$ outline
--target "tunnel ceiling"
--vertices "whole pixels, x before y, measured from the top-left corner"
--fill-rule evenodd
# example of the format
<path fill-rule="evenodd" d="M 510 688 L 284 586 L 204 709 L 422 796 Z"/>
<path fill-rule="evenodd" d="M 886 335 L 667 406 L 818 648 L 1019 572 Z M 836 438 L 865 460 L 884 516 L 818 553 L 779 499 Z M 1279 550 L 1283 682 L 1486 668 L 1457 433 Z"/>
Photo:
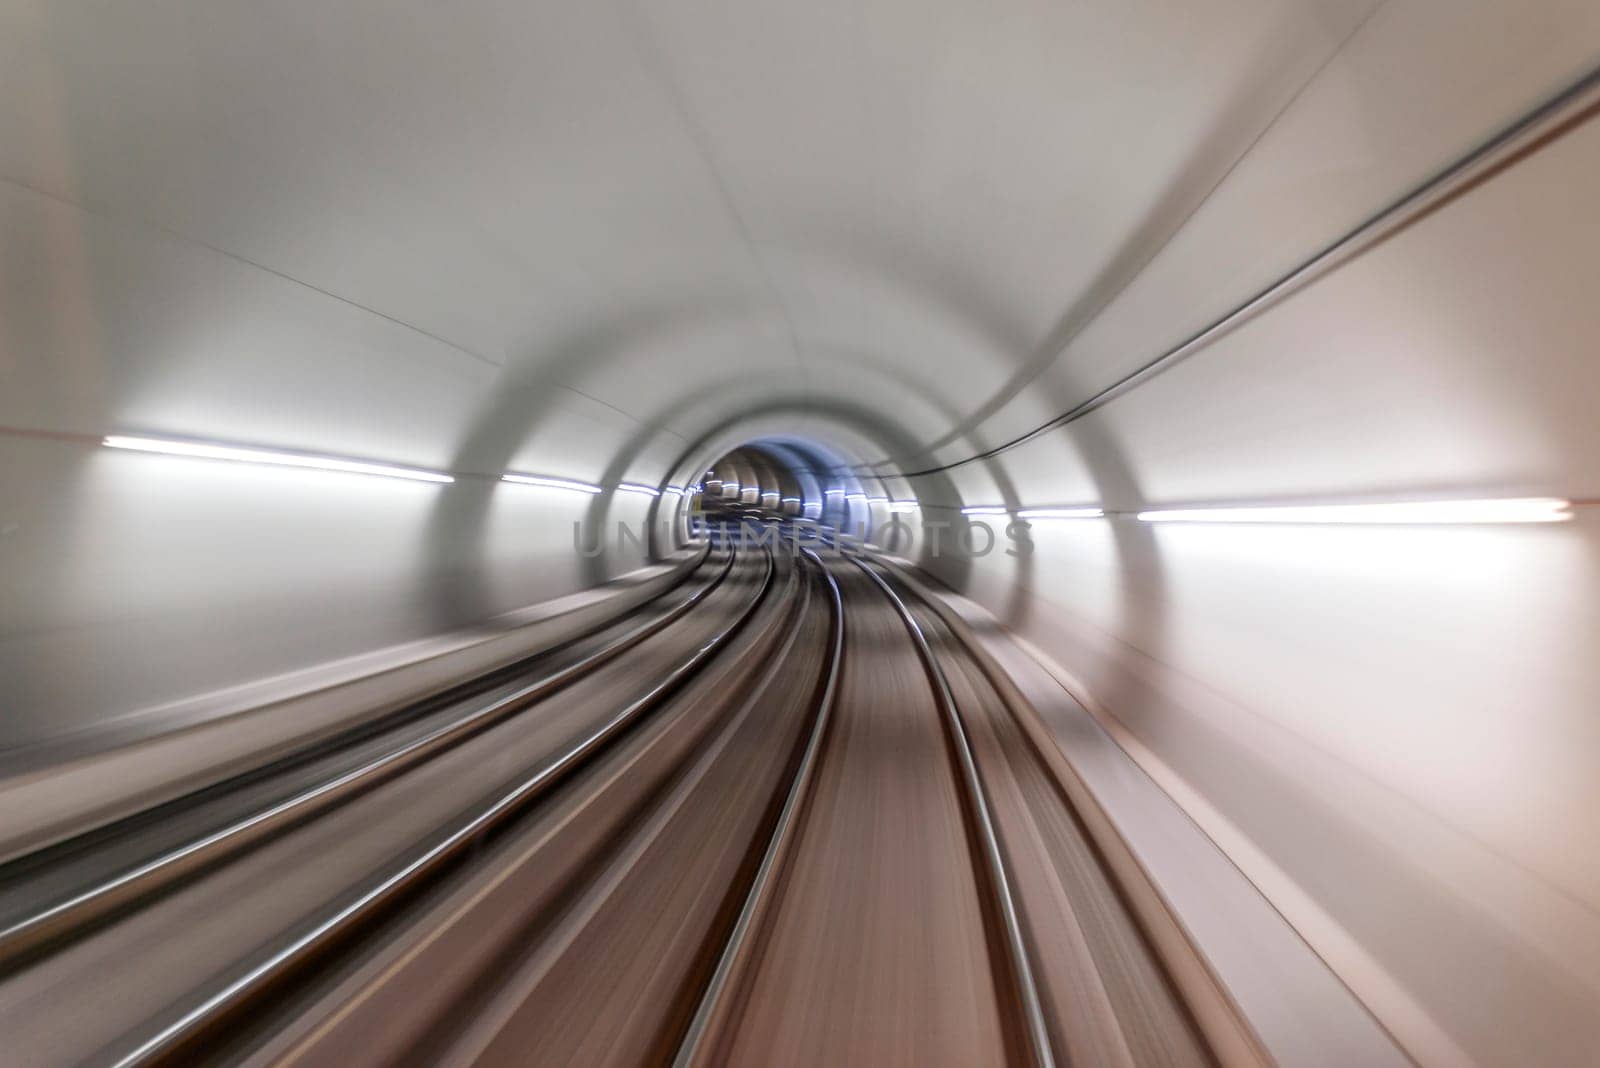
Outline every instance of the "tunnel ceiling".
<path fill-rule="evenodd" d="M 0 35 L 0 168 L 6 244 L 46 261 L 7 326 L 17 344 L 64 354 L 1 401 L 5 423 L 96 435 L 118 429 L 217 437 L 474 471 L 516 468 L 592 478 L 620 454 L 629 477 L 658 479 L 754 411 L 770 431 L 859 439 L 856 459 L 914 466 L 957 461 L 1045 421 L 1161 351 L 1354 224 L 1566 79 L 1589 49 L 1581 4 L 1566 4 L 1563 33 L 1530 29 L 1508 43 L 1489 17 L 1464 13 L 1454 36 L 1440 37 L 1414 9 L 1362 0 L 1204 0 L 1176 9 L 1165 3 L 591 3 L 99 4 L 57 0 L 9 6 Z M 1472 80 L 1429 78 L 1433 70 L 1472 69 Z"/>

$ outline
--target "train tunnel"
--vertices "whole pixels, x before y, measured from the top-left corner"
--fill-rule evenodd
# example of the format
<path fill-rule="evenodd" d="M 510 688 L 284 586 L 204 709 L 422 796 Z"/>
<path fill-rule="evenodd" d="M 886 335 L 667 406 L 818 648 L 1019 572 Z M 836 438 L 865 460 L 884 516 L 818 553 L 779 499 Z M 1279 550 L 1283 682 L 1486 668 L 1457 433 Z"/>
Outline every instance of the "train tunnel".
<path fill-rule="evenodd" d="M 1600 8 L 1590 0 L 974 0 L 297 2 L 0 0 L 0 1063 L 482 1064 L 1593 1065 L 1600 1061 Z"/>

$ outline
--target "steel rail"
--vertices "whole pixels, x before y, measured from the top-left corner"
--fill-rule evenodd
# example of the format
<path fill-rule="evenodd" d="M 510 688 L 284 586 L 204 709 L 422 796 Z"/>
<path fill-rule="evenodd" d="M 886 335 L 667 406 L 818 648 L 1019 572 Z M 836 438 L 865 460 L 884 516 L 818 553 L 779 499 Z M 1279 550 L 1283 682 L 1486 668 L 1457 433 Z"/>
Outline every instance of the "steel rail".
<path fill-rule="evenodd" d="M 808 801 L 836 698 L 845 629 L 842 599 L 837 582 L 816 553 L 808 549 L 801 551 L 814 562 L 830 590 L 832 635 L 828 672 L 809 736 L 767 846 L 716 967 L 700 999 L 695 1013 L 678 1046 L 673 1068 L 685 1068 L 706 1058 L 713 1019 L 744 956 L 751 932 L 763 922 L 775 897 L 778 870 L 786 863 L 800 822 L 799 816 Z"/>
<path fill-rule="evenodd" d="M 632 839 L 618 856 L 632 853 L 635 860 L 640 852 L 640 835 L 649 840 L 681 805 L 683 799 L 701 778 L 701 773 L 719 758 L 737 725 L 749 716 L 782 673 L 783 665 L 801 634 L 811 600 L 810 586 L 803 586 L 797 607 L 790 612 L 793 622 L 775 653 L 768 657 L 758 650 L 771 644 L 765 635 L 741 655 L 760 664 L 759 676 L 752 685 L 742 674 L 738 682 L 736 699 L 714 713 L 704 726 L 694 727 L 692 737 L 707 744 L 692 747 L 688 754 L 676 760 L 668 777 L 674 784 L 663 800 L 647 802 L 641 822 L 630 825 L 627 835 Z M 323 1032 L 318 1028 L 287 1049 L 272 1054 L 273 1064 L 297 1063 L 305 1058 Z M 392 972 L 364 985 L 341 1005 L 336 1018 L 347 1021 L 354 1006 L 369 999 Z M 454 908 L 449 915 L 429 924 L 428 942 L 480 905 L 475 900 Z M 534 853 L 526 852 L 507 869 L 501 870 L 489 885 L 495 887 L 504 886 L 503 880 L 513 876 L 516 864 L 527 860 Z M 629 757 L 630 764 L 662 742 L 666 735 L 657 735 L 646 742 L 643 749 Z M 797 569 L 789 573 L 787 587 L 791 593 L 797 586 Z M 769 633 L 777 631 L 779 620 L 769 628 Z M 618 864 L 616 856 L 609 863 Z M 452 1056 L 462 1052 L 453 1049 Z"/>
<path fill-rule="evenodd" d="M 880 559 L 875 562 L 891 573 L 946 627 L 952 640 L 978 668 L 1026 742 L 1025 747 L 1061 804 L 1078 819 L 1109 880 L 1117 887 L 1144 938 L 1185 1001 L 1208 1044 L 1224 1063 L 1266 1065 L 1273 1061 L 1250 1022 L 1172 908 L 1171 901 L 1058 747 L 1051 744 L 1044 722 L 1006 670 L 979 639 L 968 622 L 901 563 Z"/>
<path fill-rule="evenodd" d="M 861 558 L 851 556 L 851 562 L 864 572 L 892 602 L 916 647 L 934 691 L 947 731 L 976 829 L 995 907 L 1000 915 L 1002 936 L 1008 951 L 1010 969 L 1021 1005 L 1029 1049 L 1037 1068 L 1053 1068 L 1054 1056 L 1039 994 L 986 791 L 972 751 L 970 741 L 946 677 L 914 615 L 890 584 Z"/>
<path fill-rule="evenodd" d="M 134 1040 L 127 1049 L 109 1054 L 100 1063 L 122 1068 L 160 1063 L 206 1032 L 255 994 L 263 991 L 364 922 L 375 920 L 385 907 L 439 872 L 444 865 L 492 830 L 506 823 L 547 791 L 562 782 L 645 713 L 662 703 L 729 643 L 754 615 L 774 585 L 775 561 L 769 550 L 763 583 L 742 612 L 660 682 L 489 805 L 356 894 L 354 898 L 306 927 L 284 945 L 146 1036 Z"/>
<path fill-rule="evenodd" d="M 632 630 L 578 661 L 528 684 L 383 755 L 154 858 L 0 928 L 0 970 L 50 943 L 85 929 L 131 903 L 174 884 L 289 827 L 319 815 L 464 742 L 577 681 L 682 618 L 720 586 L 732 569 L 736 554 L 732 553 L 715 578 L 667 613 Z"/>

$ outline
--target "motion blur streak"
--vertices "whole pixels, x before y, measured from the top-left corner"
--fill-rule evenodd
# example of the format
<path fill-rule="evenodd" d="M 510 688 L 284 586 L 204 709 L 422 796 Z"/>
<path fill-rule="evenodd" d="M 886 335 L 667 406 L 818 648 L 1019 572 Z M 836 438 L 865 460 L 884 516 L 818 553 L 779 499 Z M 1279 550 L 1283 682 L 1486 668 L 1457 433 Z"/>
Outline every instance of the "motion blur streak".
<path fill-rule="evenodd" d="M 1097 518 L 1103 517 L 1104 513 L 1100 508 L 1082 508 L 1060 509 L 1041 508 L 1019 510 L 1017 514 L 1018 518 L 1027 519 L 1074 519 Z"/>
<path fill-rule="evenodd" d="M 816 0 L 250 4 L 0 0 L 0 1063 L 7 1065 L 968 1065 L 1589 1068 L 1600 1060 L 1600 269 L 1600 7 L 1591 0 L 1071 0 Z"/>
<path fill-rule="evenodd" d="M 194 442 L 111 435 L 102 441 L 104 447 L 180 456 L 248 463 L 295 467 L 441 483 L 454 482 L 452 476 L 440 473 L 366 462 Z"/>
<path fill-rule="evenodd" d="M 1570 501 L 1547 498 L 1382 503 L 1376 504 L 1158 510 L 1138 512 L 1137 519 L 1148 522 L 1197 522 L 1313 524 L 1318 523 L 1387 524 L 1520 523 L 1560 522 L 1572 519 Z"/>
<path fill-rule="evenodd" d="M 603 492 L 602 487 L 587 483 L 565 479 L 515 474 L 502 475 L 502 481 L 511 483 L 567 490 L 588 494 L 598 494 Z"/>

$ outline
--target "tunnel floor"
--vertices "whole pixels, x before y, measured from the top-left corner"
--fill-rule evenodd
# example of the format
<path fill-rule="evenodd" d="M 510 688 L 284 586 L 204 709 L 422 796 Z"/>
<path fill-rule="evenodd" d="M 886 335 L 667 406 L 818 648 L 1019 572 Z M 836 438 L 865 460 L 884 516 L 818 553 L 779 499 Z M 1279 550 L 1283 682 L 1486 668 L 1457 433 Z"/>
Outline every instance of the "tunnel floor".
<path fill-rule="evenodd" d="M 910 576 L 873 557 L 713 535 L 696 564 L 646 604 L 520 663 L 249 767 L 212 784 L 10 860 L 0 872 L 0 1022 L 11 1063 L 863 1064 L 1208 1064 L 1217 1057 L 1066 790 L 1035 716 L 1002 670 Z M 787 530 L 787 518 L 767 513 L 760 524 Z"/>

